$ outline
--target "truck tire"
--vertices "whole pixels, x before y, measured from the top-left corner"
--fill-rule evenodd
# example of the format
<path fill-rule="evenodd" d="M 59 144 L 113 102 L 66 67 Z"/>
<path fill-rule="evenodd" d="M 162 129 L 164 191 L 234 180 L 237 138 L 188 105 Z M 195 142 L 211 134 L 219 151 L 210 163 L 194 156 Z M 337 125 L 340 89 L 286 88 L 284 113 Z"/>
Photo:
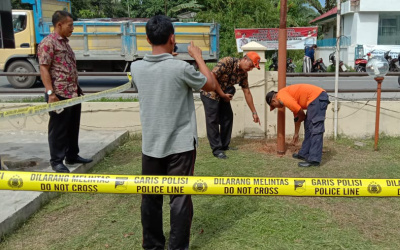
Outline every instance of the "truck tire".
<path fill-rule="evenodd" d="M 29 88 L 33 86 L 36 82 L 38 77 L 34 76 L 8 76 L 7 78 L 10 84 L 15 88 L 20 89 Z M 36 72 L 33 66 L 28 62 L 20 60 L 21 61 L 15 61 L 11 63 L 7 70 L 7 72 L 23 73 Z"/>

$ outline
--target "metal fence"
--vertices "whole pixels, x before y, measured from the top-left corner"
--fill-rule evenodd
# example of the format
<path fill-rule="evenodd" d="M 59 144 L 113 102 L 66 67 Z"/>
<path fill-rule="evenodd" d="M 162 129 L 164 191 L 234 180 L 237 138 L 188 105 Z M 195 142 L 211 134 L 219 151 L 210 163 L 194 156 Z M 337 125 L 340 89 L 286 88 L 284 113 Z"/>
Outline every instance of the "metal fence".
<path fill-rule="evenodd" d="M 318 40 L 317 42 L 317 46 L 320 47 L 335 47 L 337 42 L 337 39 L 335 38 L 328 38 L 330 39 L 326 39 Z M 351 37 L 349 36 L 343 36 L 339 38 L 340 42 L 340 47 L 349 46 L 351 45 Z"/>

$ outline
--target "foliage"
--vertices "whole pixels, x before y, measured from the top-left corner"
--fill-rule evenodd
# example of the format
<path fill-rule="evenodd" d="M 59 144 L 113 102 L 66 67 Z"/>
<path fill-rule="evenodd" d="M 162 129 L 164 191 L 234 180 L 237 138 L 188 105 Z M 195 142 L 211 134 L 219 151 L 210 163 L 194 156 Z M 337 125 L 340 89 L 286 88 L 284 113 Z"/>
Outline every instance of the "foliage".
<path fill-rule="evenodd" d="M 204 7 L 203 5 L 198 4 L 196 0 L 195 0 L 190 1 L 190 2 L 177 5 L 174 7 L 170 9 L 169 13 L 174 14 L 178 14 L 184 12 L 182 11 L 187 11 L 189 10 L 195 12 L 201 11 Z"/>
<path fill-rule="evenodd" d="M 32 9 L 32 5 L 28 4 L 25 4 L 21 3 L 21 0 L 11 0 L 12 8 L 13 9 Z"/>
<path fill-rule="evenodd" d="M 327 12 L 336 6 L 337 0 L 325 0 L 325 7 L 322 7 L 322 6 L 319 0 L 305 0 L 308 4 L 316 9 L 320 15 L 325 14 L 323 13 Z M 347 1 L 345 0 L 341 0 L 341 2 Z"/>
<path fill-rule="evenodd" d="M 279 8 L 280 10 L 279 2 L 272 0 L 232 0 L 228 1 L 224 0 L 202 0 L 198 2 L 205 6 L 205 10 L 198 13 L 196 20 L 200 22 L 215 22 L 220 24 L 220 57 L 229 56 L 240 56 L 236 48 L 234 29 L 237 28 L 279 28 L 280 17 Z M 289 0 L 288 5 L 288 10 L 287 27 L 309 26 L 308 22 L 318 16 L 315 10 L 304 4 L 305 0 Z"/>

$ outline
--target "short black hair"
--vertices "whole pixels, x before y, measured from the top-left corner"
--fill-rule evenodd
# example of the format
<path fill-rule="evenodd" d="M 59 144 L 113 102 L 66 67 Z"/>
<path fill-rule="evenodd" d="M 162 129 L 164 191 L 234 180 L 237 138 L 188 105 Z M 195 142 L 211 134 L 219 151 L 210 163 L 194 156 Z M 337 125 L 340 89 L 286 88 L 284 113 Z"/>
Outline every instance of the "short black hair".
<path fill-rule="evenodd" d="M 62 10 L 57 10 L 59 11 L 55 11 L 52 17 L 52 21 L 54 28 L 56 25 L 56 24 L 62 21 L 66 18 L 68 17 L 73 18 L 71 14 L 69 12 Z"/>
<path fill-rule="evenodd" d="M 158 16 L 154 16 L 147 22 L 146 27 L 146 34 L 150 41 L 153 45 L 163 45 L 167 43 L 169 38 L 171 34 L 174 34 L 174 28 L 172 23 L 170 19 L 167 17 L 163 15 L 156 15 Z"/>

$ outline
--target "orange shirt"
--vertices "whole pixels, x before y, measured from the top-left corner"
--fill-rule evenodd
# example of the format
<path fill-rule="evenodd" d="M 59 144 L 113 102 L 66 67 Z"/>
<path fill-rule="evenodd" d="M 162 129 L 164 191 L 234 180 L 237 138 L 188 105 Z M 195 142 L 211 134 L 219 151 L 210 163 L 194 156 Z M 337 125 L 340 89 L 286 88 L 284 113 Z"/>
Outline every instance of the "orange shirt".
<path fill-rule="evenodd" d="M 300 109 L 307 109 L 308 105 L 318 97 L 325 90 L 319 87 L 309 84 L 296 84 L 283 88 L 277 93 L 277 98 L 284 106 L 288 108 L 296 115 Z"/>

